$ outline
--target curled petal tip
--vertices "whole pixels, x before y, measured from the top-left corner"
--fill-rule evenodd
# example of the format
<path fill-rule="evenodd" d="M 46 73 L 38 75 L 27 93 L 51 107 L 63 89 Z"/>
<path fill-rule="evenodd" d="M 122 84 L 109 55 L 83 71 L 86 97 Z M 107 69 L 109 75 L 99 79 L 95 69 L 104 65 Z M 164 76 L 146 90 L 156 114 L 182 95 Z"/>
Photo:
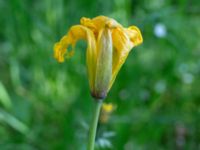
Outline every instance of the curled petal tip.
<path fill-rule="evenodd" d="M 91 28 L 95 28 L 95 26 L 91 20 L 90 18 L 82 17 L 80 20 L 80 24 L 87 27 Z"/>
<path fill-rule="evenodd" d="M 61 46 L 59 42 L 55 44 L 54 47 L 54 58 L 60 63 L 64 62 L 64 54 L 66 53 L 61 51 Z"/>
<path fill-rule="evenodd" d="M 132 35 L 131 34 L 130 40 L 134 43 L 134 47 L 135 46 L 139 45 L 143 43 L 143 38 L 141 32 L 139 28 L 135 26 L 130 26 L 128 29 Z"/>

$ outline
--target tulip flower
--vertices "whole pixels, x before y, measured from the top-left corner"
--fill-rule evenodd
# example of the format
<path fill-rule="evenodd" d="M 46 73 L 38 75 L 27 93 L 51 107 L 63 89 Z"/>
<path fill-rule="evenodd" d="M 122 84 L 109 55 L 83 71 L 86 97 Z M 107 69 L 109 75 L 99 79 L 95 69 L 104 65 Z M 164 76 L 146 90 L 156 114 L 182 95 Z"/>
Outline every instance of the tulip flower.
<path fill-rule="evenodd" d="M 83 17 L 80 21 L 80 25 L 75 25 L 70 28 L 68 32 L 60 41 L 55 44 L 54 49 L 54 56 L 57 61 L 61 63 L 64 62 L 65 58 L 69 58 L 73 56 L 74 52 L 75 46 L 78 40 L 82 39 L 87 42 L 86 59 L 88 74 L 90 88 L 91 94 L 97 101 L 96 101 L 94 117 L 89 131 L 88 150 L 94 150 L 96 131 L 99 116 L 102 104 L 101 100 L 105 99 L 106 96 L 113 84 L 120 69 L 124 63 L 128 55 L 132 48 L 142 43 L 143 39 L 139 29 L 135 26 L 131 26 L 127 28 L 125 28 L 116 21 L 114 19 L 103 16 L 99 16 L 92 19 L 87 18 Z M 68 51 L 70 45 L 72 50 Z"/>
<path fill-rule="evenodd" d="M 118 73 L 120 69 L 124 63 L 128 55 L 132 48 L 142 43 L 143 41 L 142 36 L 139 29 L 135 26 L 131 26 L 127 28 L 125 28 L 113 19 L 103 16 L 99 16 L 92 19 L 87 18 L 83 17 L 80 21 L 80 25 L 75 25 L 70 28 L 68 32 L 59 42 L 55 44 L 54 49 L 54 55 L 55 59 L 59 62 L 64 62 L 64 59 L 73 56 L 75 46 L 78 40 L 82 39 L 87 41 L 86 59 L 88 74 L 90 88 L 91 94 L 94 98 L 99 99 L 104 99 L 107 95 L 108 92 L 112 86 Z M 70 52 L 68 49 L 71 45 L 72 49 Z"/>

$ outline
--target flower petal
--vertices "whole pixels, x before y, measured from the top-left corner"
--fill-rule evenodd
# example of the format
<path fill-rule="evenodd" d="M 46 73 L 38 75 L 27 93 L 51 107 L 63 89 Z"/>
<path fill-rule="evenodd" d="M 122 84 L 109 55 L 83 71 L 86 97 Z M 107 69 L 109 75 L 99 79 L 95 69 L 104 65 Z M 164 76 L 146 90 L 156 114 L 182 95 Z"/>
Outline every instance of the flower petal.
<path fill-rule="evenodd" d="M 69 31 L 59 42 L 54 45 L 54 56 L 59 62 L 63 62 L 64 60 L 64 56 L 71 57 L 73 53 L 76 43 L 79 39 L 83 39 L 87 41 L 87 50 L 86 55 L 87 59 L 88 75 L 90 80 L 89 80 L 91 88 L 94 86 L 95 71 L 96 65 L 96 59 L 97 55 L 96 46 L 96 41 L 94 35 L 92 31 L 86 27 L 81 25 L 74 25 L 76 26 L 72 26 Z M 72 45 L 72 49 L 70 52 L 66 49 L 71 45 Z"/>
<path fill-rule="evenodd" d="M 84 17 L 82 17 L 80 21 L 81 25 L 82 25 L 92 30 L 95 35 L 96 39 L 98 38 L 98 35 L 102 28 L 103 28 L 107 27 L 111 29 L 114 28 L 118 27 L 122 27 L 118 22 L 111 18 L 109 18 L 105 16 L 98 16 L 92 19 Z"/>
<path fill-rule="evenodd" d="M 100 16 L 96 17 L 92 19 L 84 17 L 82 17 L 80 21 L 81 25 L 85 26 L 91 29 L 92 28 L 96 30 L 100 31 L 100 29 L 104 28 L 106 23 L 109 19 L 108 17 L 103 16 Z"/>
<path fill-rule="evenodd" d="M 113 61 L 112 78 L 110 84 L 110 89 L 120 69 L 124 63 L 130 51 L 133 47 L 138 45 L 142 43 L 142 37 L 140 31 L 137 27 L 133 26 L 132 26 L 127 29 L 126 28 L 118 27 L 114 29 L 113 28 L 112 36 L 114 49 L 113 54 Z"/>
<path fill-rule="evenodd" d="M 127 28 L 129 29 L 125 29 L 127 34 L 128 34 L 129 37 L 131 42 L 133 45 L 133 46 L 137 46 L 143 42 L 143 39 L 140 31 L 139 28 L 138 28 L 135 26 L 131 26 L 129 27 Z"/>
<path fill-rule="evenodd" d="M 115 28 L 117 29 L 113 29 L 112 36 L 114 50 L 113 51 L 113 55 L 112 72 L 112 79 L 111 79 L 109 88 L 111 88 L 112 85 L 121 67 L 125 61 L 131 48 L 130 42 L 129 38 L 122 28 Z"/>
<path fill-rule="evenodd" d="M 106 97 L 108 91 L 109 85 L 112 75 L 112 52 L 113 48 L 112 45 L 112 41 L 111 32 L 109 28 L 105 27 L 99 33 L 98 39 L 97 42 L 97 61 L 96 70 L 95 85 L 94 89 L 92 92 L 92 94 L 94 97 L 102 99 Z"/>

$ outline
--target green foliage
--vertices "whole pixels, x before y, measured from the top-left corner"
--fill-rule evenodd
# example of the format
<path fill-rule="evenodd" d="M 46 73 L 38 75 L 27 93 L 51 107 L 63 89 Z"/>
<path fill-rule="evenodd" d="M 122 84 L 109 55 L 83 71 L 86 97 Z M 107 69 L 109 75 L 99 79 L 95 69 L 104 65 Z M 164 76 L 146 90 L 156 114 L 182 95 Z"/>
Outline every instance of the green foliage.
<path fill-rule="evenodd" d="M 200 34 L 200 2 L 196 0 L 163 1 L 157 0 L 148 1 L 130 0 L 120 0 L 102 1 L 84 0 L 80 1 L 48 0 L 41 1 L 37 0 L 11 0 L 6 1 L 0 0 L 0 7 L 0 108 L 0 150 L 7 150 L 13 149 L 20 150 L 36 150 L 64 149 L 71 150 L 78 149 L 85 150 L 87 141 L 88 125 L 91 120 L 93 109 L 93 102 L 90 96 L 85 64 L 85 51 L 86 45 L 81 42 L 77 45 L 74 57 L 62 64 L 58 64 L 53 58 L 53 45 L 64 35 L 71 25 L 79 23 L 79 19 L 83 16 L 91 18 L 100 15 L 106 15 L 114 18 L 124 25 L 136 25 L 141 29 L 144 37 L 144 44 L 132 50 L 125 64 L 119 74 L 106 100 L 116 105 L 116 110 L 112 113 L 108 122 L 98 126 L 97 149 L 154 150 L 165 150 L 178 149 L 195 150 L 200 148 L 200 60 L 200 44 L 199 40 Z"/>

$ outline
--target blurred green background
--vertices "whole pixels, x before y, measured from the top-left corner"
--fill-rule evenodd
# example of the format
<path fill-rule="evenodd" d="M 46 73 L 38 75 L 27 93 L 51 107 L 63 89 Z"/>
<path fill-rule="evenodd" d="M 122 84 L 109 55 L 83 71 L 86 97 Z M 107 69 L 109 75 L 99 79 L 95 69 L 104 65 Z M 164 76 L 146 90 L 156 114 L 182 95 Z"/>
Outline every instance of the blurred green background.
<path fill-rule="evenodd" d="M 112 0 L 108 1 L 98 0 L 65 0 L 0 0 L 0 126 L 0 150 L 86 150 L 88 126 L 91 121 L 94 103 L 90 96 L 85 63 L 85 53 L 86 45 L 83 41 L 78 43 L 74 57 L 62 64 L 58 64 L 53 58 L 53 46 L 67 31 L 71 25 L 79 24 L 79 20 L 83 16 L 92 18 L 99 15 L 105 15 L 114 18 L 125 26 L 136 25 L 141 29 L 145 42 L 140 46 L 132 50 L 126 62 L 120 72 L 105 102 L 115 104 L 115 109 L 106 123 L 98 124 L 97 149 L 130 150 L 200 150 L 200 30 L 200 0 L 194 0 Z"/>

